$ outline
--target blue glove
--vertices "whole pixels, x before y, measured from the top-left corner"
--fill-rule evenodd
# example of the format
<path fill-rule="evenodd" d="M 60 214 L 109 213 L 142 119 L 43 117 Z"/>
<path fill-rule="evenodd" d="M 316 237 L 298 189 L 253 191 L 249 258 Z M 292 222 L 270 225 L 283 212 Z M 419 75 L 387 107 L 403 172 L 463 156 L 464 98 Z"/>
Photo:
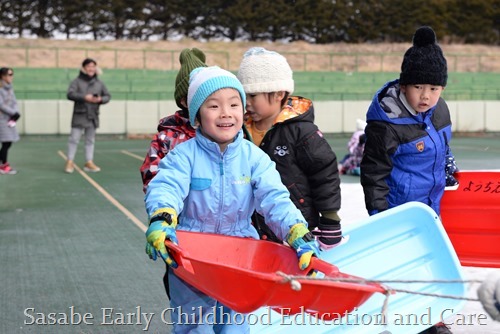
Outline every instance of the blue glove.
<path fill-rule="evenodd" d="M 309 231 L 305 224 L 299 223 L 292 226 L 289 232 L 286 237 L 286 240 L 289 245 L 296 250 L 299 261 L 299 268 L 302 270 L 306 269 L 310 264 L 312 256 L 317 256 L 320 252 L 319 246 L 313 235 Z"/>
<path fill-rule="evenodd" d="M 497 271 L 489 275 L 486 280 L 482 283 L 478 289 L 478 296 L 483 307 L 488 314 L 496 321 L 500 321 L 500 272 Z"/>
<path fill-rule="evenodd" d="M 176 269 L 178 265 L 170 255 L 165 245 L 165 241 L 169 240 L 175 244 L 179 244 L 176 236 L 177 216 L 175 210 L 170 208 L 157 210 L 150 220 L 150 225 L 146 232 L 147 243 L 146 246 L 146 252 L 150 258 L 150 259 L 157 260 L 157 252 L 169 266 Z"/>

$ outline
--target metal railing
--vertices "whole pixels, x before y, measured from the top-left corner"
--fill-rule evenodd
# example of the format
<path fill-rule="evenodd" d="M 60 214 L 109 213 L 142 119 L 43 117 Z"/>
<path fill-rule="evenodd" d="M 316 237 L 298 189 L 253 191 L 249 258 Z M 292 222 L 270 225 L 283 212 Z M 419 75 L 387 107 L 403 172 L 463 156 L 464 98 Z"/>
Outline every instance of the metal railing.
<path fill-rule="evenodd" d="M 458 91 L 448 90 L 443 93 L 443 98 L 448 101 L 468 101 L 473 100 L 488 101 L 496 101 L 500 100 L 500 89 L 483 90 L 479 89 L 475 90 L 473 89 L 466 91 Z M 333 92 L 327 93 L 309 92 L 305 95 L 298 91 L 298 95 L 304 95 L 314 101 L 370 101 L 373 97 L 374 92 Z M 173 92 L 169 91 L 143 91 L 139 92 L 131 90 L 132 91 L 112 91 L 113 100 L 135 100 L 150 101 L 173 100 Z M 16 96 L 18 100 L 66 100 L 66 90 L 23 90 L 16 90 Z"/>
<path fill-rule="evenodd" d="M 99 65 L 103 68 L 175 70 L 179 68 L 178 56 L 181 50 L 133 49 L 101 48 L 49 48 L 25 46 L 25 47 L 0 46 L 0 57 L 3 63 L 13 67 L 20 67 L 73 68 L 78 67 L 82 60 L 87 57 L 92 57 L 99 60 Z M 292 68 L 296 71 L 331 71 L 354 72 L 395 72 L 399 71 L 403 53 L 352 53 L 330 52 L 280 52 L 286 56 Z M 449 71 L 456 72 L 500 72 L 500 53 L 494 54 L 460 54 L 446 53 Z M 207 56 L 207 63 L 235 71 L 238 67 L 243 55 L 226 51 L 203 50 Z"/>

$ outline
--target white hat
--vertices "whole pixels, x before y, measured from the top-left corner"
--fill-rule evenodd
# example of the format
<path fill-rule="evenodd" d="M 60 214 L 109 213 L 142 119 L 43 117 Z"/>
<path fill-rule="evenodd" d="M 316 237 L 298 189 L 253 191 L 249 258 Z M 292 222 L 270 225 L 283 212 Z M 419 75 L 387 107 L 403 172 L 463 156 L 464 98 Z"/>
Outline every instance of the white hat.
<path fill-rule="evenodd" d="M 292 94 L 294 90 L 294 86 L 293 73 L 285 57 L 276 52 L 267 50 L 261 47 L 252 47 L 244 55 L 238 71 L 237 76 L 243 85 L 246 94 L 263 93 L 285 91 Z"/>
<path fill-rule="evenodd" d="M 364 120 L 358 119 L 356 121 L 356 129 L 359 130 L 364 130 L 367 124 Z"/>

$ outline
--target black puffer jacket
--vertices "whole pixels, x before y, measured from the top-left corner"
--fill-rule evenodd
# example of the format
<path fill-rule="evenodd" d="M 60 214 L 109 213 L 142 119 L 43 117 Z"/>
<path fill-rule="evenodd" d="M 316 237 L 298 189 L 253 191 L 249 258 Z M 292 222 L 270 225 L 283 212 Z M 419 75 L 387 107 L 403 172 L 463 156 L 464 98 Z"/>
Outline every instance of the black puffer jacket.
<path fill-rule="evenodd" d="M 271 158 L 275 162 L 283 183 L 288 188 L 293 202 L 299 208 L 306 219 L 311 229 L 318 225 L 320 212 L 331 212 L 339 210 L 341 201 L 340 184 L 336 155 L 314 122 L 314 110 L 312 102 L 308 99 L 301 97 L 290 97 L 287 104 L 278 117 L 274 125 L 265 135 L 260 146 Z M 245 126 L 250 130 L 252 126 L 252 120 L 248 119 Z"/>

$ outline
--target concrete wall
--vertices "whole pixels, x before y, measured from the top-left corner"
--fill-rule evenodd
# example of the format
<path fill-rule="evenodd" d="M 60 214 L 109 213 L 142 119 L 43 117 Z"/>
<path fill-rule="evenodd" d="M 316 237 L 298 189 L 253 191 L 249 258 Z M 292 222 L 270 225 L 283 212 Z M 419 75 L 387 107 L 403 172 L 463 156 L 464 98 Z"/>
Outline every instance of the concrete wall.
<path fill-rule="evenodd" d="M 97 132 L 101 134 L 143 134 L 154 133 L 159 119 L 170 114 L 178 109 L 174 101 L 113 101 L 101 107 L 101 126 Z M 17 125 L 21 134 L 69 134 L 73 103 L 66 100 L 24 100 L 19 102 L 22 116 Z M 454 131 L 467 132 L 485 131 L 490 132 L 500 132 L 500 101 L 449 101 L 449 105 Z M 357 118 L 364 119 L 370 101 L 330 101 L 328 102 L 315 102 L 315 122 L 324 133 L 349 133 L 354 132 Z"/>

